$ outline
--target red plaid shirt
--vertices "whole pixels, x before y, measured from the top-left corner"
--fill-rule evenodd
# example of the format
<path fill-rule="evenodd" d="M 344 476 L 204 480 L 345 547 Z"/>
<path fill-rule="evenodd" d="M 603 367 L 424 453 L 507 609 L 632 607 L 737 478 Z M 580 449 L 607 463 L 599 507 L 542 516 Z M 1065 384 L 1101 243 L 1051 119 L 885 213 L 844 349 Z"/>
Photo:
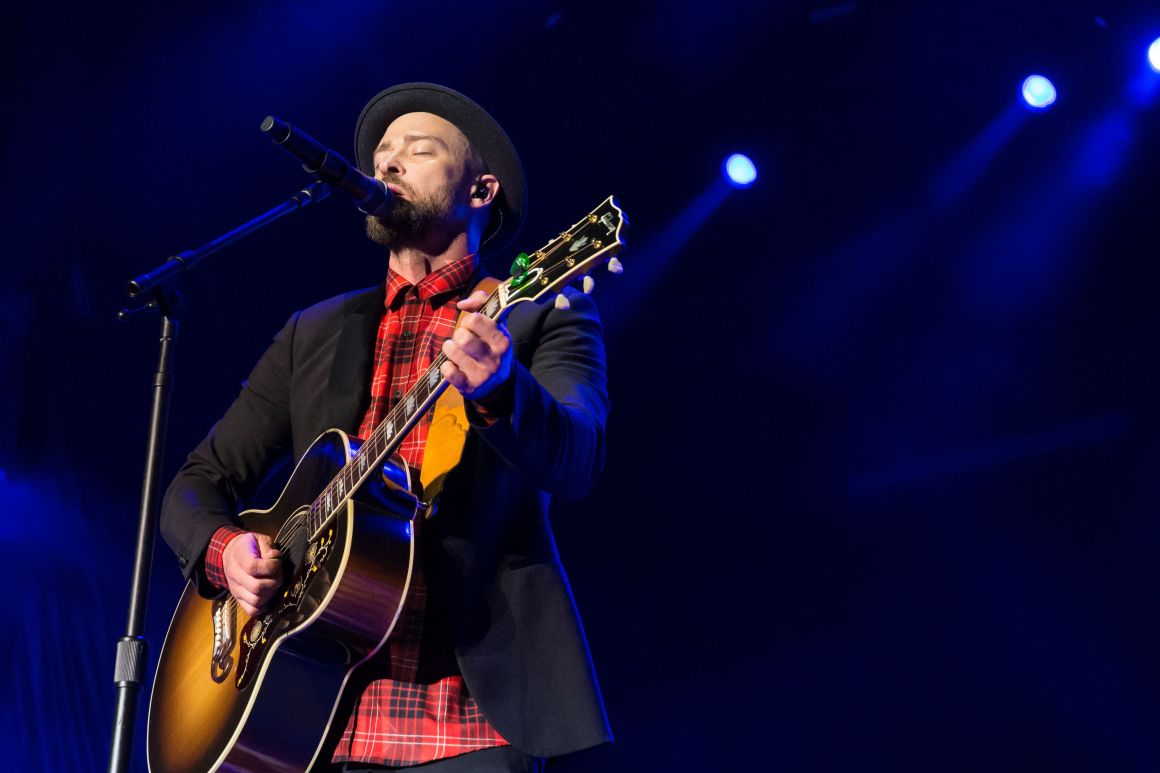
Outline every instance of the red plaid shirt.
<path fill-rule="evenodd" d="M 508 743 L 486 720 L 459 673 L 423 683 L 419 678 L 426 589 L 421 563 L 417 561 L 402 615 L 380 658 L 388 664 L 390 677 L 372 681 L 359 698 L 332 758 L 336 762 L 362 762 L 396 766 L 415 765 Z M 386 284 L 385 311 L 377 333 L 369 406 L 358 433 L 365 438 L 430 366 L 453 331 L 458 312 L 455 303 L 465 295 L 475 271 L 475 256 L 467 256 L 437 270 L 413 285 L 391 269 Z M 206 554 L 206 574 L 210 581 L 224 589 L 227 583 L 222 568 L 222 551 L 230 539 L 244 530 L 224 526 L 214 534 Z M 411 468 L 421 468 L 431 412 L 402 441 L 399 452 Z"/>

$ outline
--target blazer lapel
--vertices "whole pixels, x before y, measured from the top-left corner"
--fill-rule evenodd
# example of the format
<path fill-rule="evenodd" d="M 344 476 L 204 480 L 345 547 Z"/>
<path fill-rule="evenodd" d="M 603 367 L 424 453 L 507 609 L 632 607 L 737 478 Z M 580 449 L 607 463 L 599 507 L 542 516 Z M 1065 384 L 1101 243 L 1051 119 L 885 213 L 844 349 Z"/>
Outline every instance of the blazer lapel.
<path fill-rule="evenodd" d="M 366 293 L 353 307 L 343 326 L 338 338 L 327 390 L 327 426 L 341 429 L 351 434 L 357 433 L 362 418 L 368 406 L 370 381 L 377 330 L 382 317 L 385 287 L 381 284 L 377 289 Z"/>

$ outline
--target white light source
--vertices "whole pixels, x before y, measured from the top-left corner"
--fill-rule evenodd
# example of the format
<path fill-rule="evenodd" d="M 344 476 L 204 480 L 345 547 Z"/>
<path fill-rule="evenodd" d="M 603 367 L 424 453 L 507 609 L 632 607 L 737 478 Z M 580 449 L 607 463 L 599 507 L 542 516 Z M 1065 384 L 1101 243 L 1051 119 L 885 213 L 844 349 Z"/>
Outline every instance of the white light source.
<path fill-rule="evenodd" d="M 1056 89 L 1049 79 L 1040 75 L 1031 75 L 1023 81 L 1021 90 L 1023 98 L 1030 107 L 1037 110 L 1043 110 L 1049 107 L 1056 101 L 1057 95 Z"/>
<path fill-rule="evenodd" d="M 749 158 L 741 154 L 733 154 L 726 159 L 723 166 L 723 170 L 727 179 L 736 187 L 741 188 L 749 187 L 755 180 L 757 175 L 755 166 Z"/>

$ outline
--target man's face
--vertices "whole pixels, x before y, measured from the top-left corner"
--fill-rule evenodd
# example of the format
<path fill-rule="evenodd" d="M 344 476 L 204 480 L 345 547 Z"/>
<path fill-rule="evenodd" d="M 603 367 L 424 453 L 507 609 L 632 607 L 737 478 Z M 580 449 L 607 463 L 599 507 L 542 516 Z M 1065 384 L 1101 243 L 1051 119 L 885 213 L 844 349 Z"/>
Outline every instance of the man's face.
<path fill-rule="evenodd" d="M 367 217 L 367 233 L 373 241 L 391 247 L 406 245 L 421 246 L 433 240 L 446 238 L 467 227 L 471 211 L 468 205 L 474 172 L 469 142 L 453 124 L 433 114 L 417 112 L 402 115 L 388 126 L 374 153 L 375 177 L 386 182 L 396 198 L 391 211 L 383 217 Z"/>

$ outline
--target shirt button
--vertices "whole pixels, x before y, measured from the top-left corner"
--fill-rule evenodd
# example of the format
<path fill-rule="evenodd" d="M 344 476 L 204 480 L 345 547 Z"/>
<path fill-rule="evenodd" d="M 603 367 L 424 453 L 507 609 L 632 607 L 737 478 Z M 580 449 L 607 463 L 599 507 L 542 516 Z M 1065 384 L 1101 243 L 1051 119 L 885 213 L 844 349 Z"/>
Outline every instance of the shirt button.
<path fill-rule="evenodd" d="M 401 400 L 402 394 L 401 390 L 397 390 L 392 394 L 392 399 L 395 401 Z"/>
<path fill-rule="evenodd" d="M 401 334 L 401 338 L 406 339 L 411 339 L 415 334 L 411 331 L 403 331 Z"/>

